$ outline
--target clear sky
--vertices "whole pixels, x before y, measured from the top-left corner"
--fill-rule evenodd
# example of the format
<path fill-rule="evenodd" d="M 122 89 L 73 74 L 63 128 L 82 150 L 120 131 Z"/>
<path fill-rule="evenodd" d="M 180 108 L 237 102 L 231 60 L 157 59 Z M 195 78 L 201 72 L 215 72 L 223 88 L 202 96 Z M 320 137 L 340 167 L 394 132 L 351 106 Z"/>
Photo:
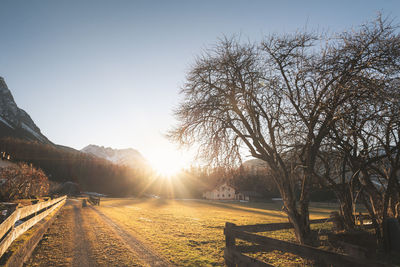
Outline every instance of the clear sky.
<path fill-rule="evenodd" d="M 19 106 L 27 111 L 43 133 L 53 142 L 79 149 L 89 144 L 105 145 L 115 148 L 136 148 L 151 161 L 158 162 L 169 157 L 185 163 L 192 157 L 184 152 L 179 152 L 162 136 L 174 123 L 172 111 L 179 103 L 179 90 L 185 79 L 185 74 L 196 56 L 205 48 L 224 35 L 240 34 L 243 39 L 258 40 L 268 33 L 292 32 L 300 28 L 317 30 L 340 31 L 373 19 L 381 12 L 399 22 L 400 1 L 355 1 L 313 1 L 309 0 L 277 1 L 232 1 L 212 0 L 153 1 L 93 0 L 77 1 L 38 0 L 34 1 L 0 0 L 0 76 L 4 77 Z"/>

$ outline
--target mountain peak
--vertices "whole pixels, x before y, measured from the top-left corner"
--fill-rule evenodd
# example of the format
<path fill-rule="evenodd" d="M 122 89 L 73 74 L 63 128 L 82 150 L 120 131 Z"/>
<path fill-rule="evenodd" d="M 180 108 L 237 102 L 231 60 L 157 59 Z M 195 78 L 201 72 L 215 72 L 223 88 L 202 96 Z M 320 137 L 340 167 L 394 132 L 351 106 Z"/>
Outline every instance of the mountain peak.
<path fill-rule="evenodd" d="M 8 90 L 7 84 L 5 82 L 4 78 L 0 76 L 0 90 L 3 89 L 7 89 Z"/>
<path fill-rule="evenodd" d="M 120 149 L 114 149 L 110 147 L 99 146 L 97 145 L 91 144 L 81 149 L 81 152 L 87 153 L 110 161 L 114 163 L 119 165 L 123 165 L 132 167 L 137 168 L 147 167 L 148 163 L 146 159 L 142 156 L 140 152 L 132 148 Z"/>
<path fill-rule="evenodd" d="M 44 143 L 51 144 L 51 142 L 44 136 L 28 114 L 28 113 L 18 107 L 3 77 L 0 77 L 0 137 L 15 137 L 33 141 L 38 141 Z"/>

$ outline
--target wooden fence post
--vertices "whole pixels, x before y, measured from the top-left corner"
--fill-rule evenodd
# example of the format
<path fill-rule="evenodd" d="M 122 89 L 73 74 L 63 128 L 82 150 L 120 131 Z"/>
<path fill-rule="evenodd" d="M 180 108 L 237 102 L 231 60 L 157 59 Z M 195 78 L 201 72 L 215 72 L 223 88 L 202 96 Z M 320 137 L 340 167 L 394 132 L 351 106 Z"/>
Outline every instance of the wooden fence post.
<path fill-rule="evenodd" d="M 236 225 L 232 223 L 226 222 L 225 229 L 225 235 L 226 249 L 227 255 L 229 257 L 225 257 L 225 262 L 228 267 L 235 267 L 236 265 L 233 259 L 233 254 L 229 252 L 233 250 L 234 250 L 236 245 L 236 240 L 234 235 L 233 235 L 231 230 L 232 230 L 235 225 L 236 227 Z"/>

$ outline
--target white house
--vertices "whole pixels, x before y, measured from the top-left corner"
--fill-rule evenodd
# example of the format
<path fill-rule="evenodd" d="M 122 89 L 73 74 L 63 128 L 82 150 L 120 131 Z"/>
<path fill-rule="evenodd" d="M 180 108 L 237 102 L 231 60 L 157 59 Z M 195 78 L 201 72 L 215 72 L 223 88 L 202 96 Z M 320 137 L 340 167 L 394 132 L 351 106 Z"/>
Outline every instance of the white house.
<path fill-rule="evenodd" d="M 206 199 L 213 200 L 235 200 L 235 190 L 232 186 L 228 185 L 226 182 L 214 188 L 213 190 L 204 192 L 202 196 Z"/>

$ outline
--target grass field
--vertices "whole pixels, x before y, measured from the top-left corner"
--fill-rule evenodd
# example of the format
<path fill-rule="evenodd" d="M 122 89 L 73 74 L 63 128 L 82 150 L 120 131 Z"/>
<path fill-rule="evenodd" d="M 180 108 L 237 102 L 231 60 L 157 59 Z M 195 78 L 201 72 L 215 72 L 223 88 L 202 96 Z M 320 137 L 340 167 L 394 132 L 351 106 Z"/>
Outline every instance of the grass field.
<path fill-rule="evenodd" d="M 175 200 L 153 199 L 102 199 L 99 210 L 109 217 L 126 230 L 136 236 L 143 242 L 151 247 L 165 258 L 180 266 L 219 266 L 224 264 L 223 256 L 224 242 L 223 229 L 226 221 L 241 225 L 263 223 L 283 222 L 287 221 L 287 217 L 281 212 L 281 205 L 273 203 L 249 203 L 227 202 L 217 202 L 198 200 Z M 311 219 L 324 218 L 328 217 L 334 206 L 317 204 L 311 206 Z M 293 255 L 285 255 L 275 252 L 274 256 L 265 258 L 272 263 L 286 265 L 288 259 L 294 262 L 302 261 Z M 283 239 L 294 239 L 290 230 L 274 234 Z"/>
<path fill-rule="evenodd" d="M 74 199 L 68 203 L 62 208 L 55 221 L 50 227 L 29 259 L 24 265 L 25 267 L 72 266 L 147 266 L 139 260 L 137 255 L 131 251 L 115 233 L 113 229 L 106 224 L 93 209 L 80 209 L 81 202 Z"/>

